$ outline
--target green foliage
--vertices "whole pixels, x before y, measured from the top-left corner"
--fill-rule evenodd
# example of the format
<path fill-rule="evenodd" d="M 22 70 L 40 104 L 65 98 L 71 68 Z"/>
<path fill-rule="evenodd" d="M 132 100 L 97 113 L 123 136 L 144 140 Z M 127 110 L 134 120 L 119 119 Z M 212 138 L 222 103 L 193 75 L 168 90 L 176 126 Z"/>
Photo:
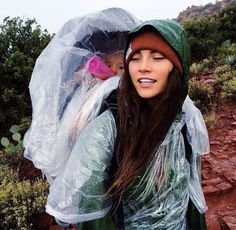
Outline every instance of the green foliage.
<path fill-rule="evenodd" d="M 42 31 L 39 25 L 37 25 L 36 21 L 28 19 L 24 21 L 18 17 L 12 18 L 6 17 L 0 27 L 0 74 L 1 78 L 0 85 L 0 125 L 2 128 L 0 131 L 0 136 L 3 135 L 12 123 L 19 124 L 22 118 L 27 117 L 31 115 L 31 104 L 28 89 L 29 80 L 36 60 L 39 55 L 51 39 L 51 37 L 46 30 Z"/>
<path fill-rule="evenodd" d="M 198 78 L 201 74 L 205 74 L 207 73 L 209 69 L 208 66 L 208 61 L 207 63 L 206 59 L 203 60 L 206 60 L 198 63 L 193 63 L 190 67 L 190 75 L 196 76 Z"/>
<path fill-rule="evenodd" d="M 212 19 L 213 20 L 205 19 L 200 19 L 202 20 L 194 21 L 186 21 L 184 25 L 184 27 L 187 33 L 192 52 L 192 58 L 194 62 L 198 62 L 209 56 L 213 56 L 216 55 L 216 51 L 215 47 L 219 46 L 221 44 L 222 38 L 222 34 L 218 32 L 218 29 L 219 25 L 217 21 Z"/>
<path fill-rule="evenodd" d="M 214 91 L 217 98 L 220 96 L 224 98 L 229 98 L 234 99 L 235 97 L 235 82 L 233 81 L 233 77 L 234 79 L 236 75 L 236 70 L 232 69 L 230 65 L 229 64 L 225 64 L 220 66 L 219 66 L 214 70 L 213 74 L 215 81 L 213 88 L 214 86 Z"/>
<path fill-rule="evenodd" d="M 222 94 L 221 94 L 223 98 L 228 98 L 234 100 L 236 100 L 236 79 L 236 75 L 234 75 L 235 77 L 234 77 L 230 80 L 224 82 L 222 88 Z"/>
<path fill-rule="evenodd" d="M 218 77 L 220 77 L 224 74 L 231 71 L 231 69 L 230 65 L 226 64 L 222 65 L 221 65 L 217 67 L 216 68 L 213 72 L 213 76 Z"/>
<path fill-rule="evenodd" d="M 226 45 L 225 41 L 227 40 L 231 43 L 236 43 L 236 3 L 233 3 L 226 7 L 219 12 L 218 15 L 213 16 L 210 18 L 205 18 L 198 20 L 185 21 L 183 25 L 187 33 L 192 52 L 192 58 L 194 62 L 198 62 L 210 56 L 217 56 L 219 52 L 223 54 L 227 55 L 235 53 L 234 44 L 230 49 Z"/>
<path fill-rule="evenodd" d="M 204 114 L 204 120 L 207 127 L 208 128 L 214 128 L 214 126 L 217 120 L 216 117 L 216 113 L 213 109 L 211 112 Z"/>
<path fill-rule="evenodd" d="M 234 1 L 235 2 L 226 7 L 222 9 L 222 11 L 218 14 L 216 18 L 219 22 L 219 30 L 224 36 L 224 40 L 231 40 L 232 42 L 236 42 L 236 2 Z"/>
<path fill-rule="evenodd" d="M 4 146 L 3 151 L 0 151 L 0 205 L 1 209 L 0 216 L 0 229 L 20 229 L 31 230 L 35 229 L 33 225 L 33 217 L 37 216 L 37 214 L 43 213 L 48 193 L 48 186 L 47 182 L 40 179 L 33 182 L 26 180 L 22 180 L 18 174 L 19 166 L 23 159 L 23 150 L 21 136 L 19 132 L 21 127 L 15 125 L 10 128 L 10 132 L 12 133 L 12 142 L 16 143 L 11 143 L 8 138 L 4 137 L 1 140 L 1 144 Z"/>
<path fill-rule="evenodd" d="M 193 80 L 189 82 L 189 94 L 190 98 L 194 101 L 195 105 L 200 109 L 203 114 L 207 114 L 206 113 L 211 111 L 213 106 L 211 100 L 211 98 L 213 91 L 212 87 L 199 81 L 198 81 Z"/>
<path fill-rule="evenodd" d="M 5 179 L 0 188 L 0 204 L 1 208 L 0 217 L 0 229 L 6 229 L 4 230 L 13 229 L 20 229 L 31 230 L 35 228 L 33 228 L 32 217 L 37 214 L 41 213 L 44 208 L 46 202 L 48 191 L 48 185 L 45 181 L 39 180 L 34 182 L 32 185 L 30 181 L 15 182 L 13 181 L 8 181 L 7 183 Z"/>
<path fill-rule="evenodd" d="M 219 57 L 223 58 L 221 57 L 225 58 L 223 57 L 230 55 L 235 55 L 236 51 L 236 43 L 233 43 L 229 40 L 224 41 L 217 49 L 217 52 L 219 56 Z"/>
<path fill-rule="evenodd" d="M 229 55 L 224 58 L 224 63 L 231 66 L 231 68 L 235 68 L 236 66 L 236 54 L 232 54 L 233 55 Z M 235 52 L 236 53 L 236 49 Z"/>
<path fill-rule="evenodd" d="M 1 139 L 1 143 L 4 147 L 4 152 L 8 154 L 12 154 L 16 153 L 21 154 L 23 153 L 23 142 L 21 138 L 21 134 L 18 132 L 19 128 L 19 126 L 14 125 L 10 128 L 10 132 L 12 133 L 12 140 L 16 142 L 16 144 L 10 142 L 8 138 L 6 137 L 2 137 Z"/>
<path fill-rule="evenodd" d="M 0 163 L 0 189 L 1 191 L 1 187 L 9 183 L 10 182 L 17 182 L 18 180 L 18 174 L 12 169 L 8 166 Z"/>
<path fill-rule="evenodd" d="M 10 140 L 6 137 L 2 137 L 1 140 L 1 145 L 4 147 L 0 154 L 0 165 L 4 165 L 17 171 L 20 164 L 23 157 L 23 150 L 24 150 L 23 146 L 23 142 L 21 138 L 21 134 L 17 131 L 19 131 L 19 126 L 13 125 L 10 129 L 12 136 L 11 135 L 12 140 Z"/>

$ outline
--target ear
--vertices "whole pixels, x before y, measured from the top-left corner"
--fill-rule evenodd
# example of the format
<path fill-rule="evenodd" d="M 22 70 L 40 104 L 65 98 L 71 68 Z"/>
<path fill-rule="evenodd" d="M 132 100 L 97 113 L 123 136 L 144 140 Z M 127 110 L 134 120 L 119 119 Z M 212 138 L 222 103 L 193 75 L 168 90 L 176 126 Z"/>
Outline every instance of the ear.
<path fill-rule="evenodd" d="M 174 66 L 170 61 L 169 69 L 169 73 L 173 70 Z"/>

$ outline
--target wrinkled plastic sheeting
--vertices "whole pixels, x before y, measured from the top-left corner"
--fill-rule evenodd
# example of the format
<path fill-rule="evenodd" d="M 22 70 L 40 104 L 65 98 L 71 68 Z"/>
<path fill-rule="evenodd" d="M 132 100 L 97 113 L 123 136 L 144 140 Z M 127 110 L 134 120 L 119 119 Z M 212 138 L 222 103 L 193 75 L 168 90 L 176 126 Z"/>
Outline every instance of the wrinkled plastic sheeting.
<path fill-rule="evenodd" d="M 47 177 L 50 183 L 59 175 L 63 168 L 73 146 L 75 138 L 91 119 L 97 116 L 103 100 L 113 89 L 117 88 L 118 82 L 118 77 L 113 77 L 105 81 L 98 80 L 84 68 L 86 61 L 94 55 L 98 55 L 101 57 L 124 50 L 126 34 L 140 22 L 128 12 L 119 8 L 111 8 L 105 10 L 69 20 L 59 31 L 38 58 L 32 75 L 29 87 L 33 110 L 32 117 L 32 123 L 24 138 L 25 157 L 33 161 L 34 165 L 41 170 Z"/>
<path fill-rule="evenodd" d="M 111 207 L 111 200 L 106 198 L 105 194 L 108 188 L 109 182 L 109 178 L 108 171 L 113 153 L 114 149 L 115 141 L 117 134 L 115 121 L 113 116 L 110 111 L 106 111 L 96 118 L 86 126 L 84 130 L 78 138 L 75 144 L 67 162 L 63 174 L 59 175 L 51 186 L 46 207 L 46 211 L 58 219 L 67 223 L 77 223 L 91 220 L 103 217 L 107 214 Z"/>
<path fill-rule="evenodd" d="M 147 167 L 132 183 L 125 193 L 122 202 L 123 206 L 125 226 L 126 229 L 186 229 L 186 214 L 190 197 L 200 212 L 207 209 L 199 181 L 199 171 L 195 171 L 195 166 L 199 158 L 193 158 L 189 163 L 185 156 L 185 150 L 184 141 L 181 130 L 185 123 L 185 115 L 183 114 L 181 120 L 174 122 L 171 126 L 166 137 L 157 150 L 153 160 Z M 94 120 L 86 127 L 78 138 L 66 166 L 64 173 L 57 178 L 51 187 L 46 209 L 48 213 L 65 222 L 70 223 L 80 223 L 86 221 L 104 217 L 109 212 L 111 205 L 111 199 L 105 195 L 109 184 L 109 176 L 107 173 L 112 157 L 117 133 L 115 120 L 111 112 L 106 111 Z M 193 135 L 198 135 L 198 127 Z"/>

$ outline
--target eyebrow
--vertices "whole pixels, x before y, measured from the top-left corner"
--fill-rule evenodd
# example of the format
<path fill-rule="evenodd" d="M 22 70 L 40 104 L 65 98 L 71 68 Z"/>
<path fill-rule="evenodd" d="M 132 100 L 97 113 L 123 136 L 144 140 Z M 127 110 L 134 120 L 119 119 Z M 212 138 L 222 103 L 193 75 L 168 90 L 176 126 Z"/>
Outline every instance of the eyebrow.
<path fill-rule="evenodd" d="M 141 51 L 144 50 L 150 50 L 151 52 L 151 54 L 156 53 L 158 53 L 162 55 L 163 54 L 158 51 L 153 49 L 147 48 L 148 49 L 143 48 L 145 49 L 136 50 L 138 51 L 134 53 L 134 55 L 137 54 L 141 54 Z"/>

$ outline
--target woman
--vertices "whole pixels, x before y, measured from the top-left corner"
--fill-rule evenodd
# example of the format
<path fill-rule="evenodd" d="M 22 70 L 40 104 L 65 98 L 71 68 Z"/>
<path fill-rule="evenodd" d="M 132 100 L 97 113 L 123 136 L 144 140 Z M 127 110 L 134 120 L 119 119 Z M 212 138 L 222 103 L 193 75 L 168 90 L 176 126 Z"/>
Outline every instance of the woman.
<path fill-rule="evenodd" d="M 165 20 L 154 20 L 145 22 L 129 32 L 127 47 L 125 54 L 125 72 L 120 82 L 117 94 L 117 106 L 118 110 L 114 109 L 114 100 L 112 107 L 104 112 L 89 124 L 86 127 L 78 138 L 63 174 L 56 179 L 50 190 L 47 206 L 47 211 L 61 221 L 69 223 L 79 223 L 78 229 L 186 229 L 205 229 L 204 220 L 200 213 L 204 213 L 207 209 L 200 183 L 200 155 L 209 152 L 209 146 L 207 132 L 200 112 L 187 96 L 187 84 L 190 61 L 190 51 L 185 32 L 179 24 L 173 21 Z"/>

